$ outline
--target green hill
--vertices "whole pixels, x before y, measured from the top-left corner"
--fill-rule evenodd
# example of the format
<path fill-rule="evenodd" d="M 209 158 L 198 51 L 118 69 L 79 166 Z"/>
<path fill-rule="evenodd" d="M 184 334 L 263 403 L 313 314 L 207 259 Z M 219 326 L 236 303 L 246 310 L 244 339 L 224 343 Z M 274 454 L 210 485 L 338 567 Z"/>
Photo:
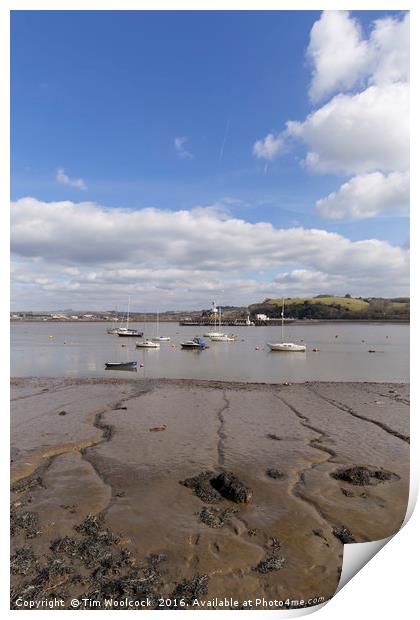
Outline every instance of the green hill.
<path fill-rule="evenodd" d="M 285 316 L 290 318 L 301 319 L 384 320 L 409 320 L 410 312 L 410 298 L 387 299 L 383 298 L 353 298 L 349 296 L 319 295 L 314 297 L 298 298 L 285 298 Z M 271 318 L 280 318 L 283 298 L 267 299 L 261 303 L 253 304 L 249 307 L 251 318 L 258 314 L 265 314 Z"/>

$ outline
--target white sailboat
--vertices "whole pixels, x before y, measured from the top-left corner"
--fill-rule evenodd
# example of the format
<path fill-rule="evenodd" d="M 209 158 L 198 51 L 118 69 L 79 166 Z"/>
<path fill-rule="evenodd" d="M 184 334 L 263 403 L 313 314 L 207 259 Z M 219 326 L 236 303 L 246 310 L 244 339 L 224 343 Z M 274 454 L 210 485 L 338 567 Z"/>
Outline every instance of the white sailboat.
<path fill-rule="evenodd" d="M 129 323 L 130 301 L 130 296 L 128 300 L 128 305 L 126 321 L 126 327 L 121 327 L 117 329 L 116 334 L 120 337 L 141 337 L 143 336 L 143 332 L 129 328 Z"/>
<path fill-rule="evenodd" d="M 214 319 L 214 328 L 210 330 L 211 331 L 206 333 L 202 336 L 209 338 L 213 340 L 219 339 L 223 339 L 225 335 L 224 333 L 215 331 L 216 321 L 217 315 L 219 315 L 219 329 L 221 328 L 220 327 L 221 308 L 217 309 L 215 300 L 212 303 L 212 312 Z"/>
<path fill-rule="evenodd" d="M 235 341 L 236 337 L 232 334 L 230 335 L 220 332 L 209 332 L 208 336 L 212 342 L 228 342 Z M 221 307 L 219 307 L 219 331 L 221 328 Z"/>
<path fill-rule="evenodd" d="M 156 336 L 151 338 L 152 341 L 157 343 L 162 342 L 166 342 L 171 340 L 172 339 L 168 336 L 160 336 L 159 333 L 159 312 L 157 312 L 156 327 Z"/>
<path fill-rule="evenodd" d="M 281 315 L 282 319 L 282 325 L 281 329 L 282 343 L 267 343 L 267 345 L 272 351 L 291 352 L 306 352 L 306 345 L 302 345 L 296 344 L 292 342 L 284 342 L 284 299 L 283 297 L 282 311 Z"/>

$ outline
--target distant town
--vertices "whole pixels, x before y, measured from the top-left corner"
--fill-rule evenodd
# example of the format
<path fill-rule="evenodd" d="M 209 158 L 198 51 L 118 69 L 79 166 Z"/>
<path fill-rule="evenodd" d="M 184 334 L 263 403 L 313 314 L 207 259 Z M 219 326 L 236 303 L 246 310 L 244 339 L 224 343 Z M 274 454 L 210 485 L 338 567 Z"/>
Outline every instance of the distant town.
<path fill-rule="evenodd" d="M 341 320 L 410 321 L 410 299 L 405 297 L 395 298 L 354 298 L 348 294 L 344 296 L 323 295 L 307 298 L 284 298 L 284 316 L 286 321 L 319 320 Z M 277 324 L 282 318 L 283 298 L 274 298 L 245 307 L 221 306 L 220 310 L 224 325 L 258 325 Z M 15 311 L 10 313 L 10 321 L 89 322 L 120 322 L 126 319 L 126 314 L 114 310 L 102 311 L 93 310 L 81 311 L 66 309 L 53 311 Z M 201 325 L 213 323 L 216 319 L 214 301 L 212 308 L 199 310 L 167 311 L 159 313 L 159 320 L 163 322 L 177 322 L 182 324 Z M 131 311 L 130 322 L 154 322 L 157 318 L 157 313 Z"/>

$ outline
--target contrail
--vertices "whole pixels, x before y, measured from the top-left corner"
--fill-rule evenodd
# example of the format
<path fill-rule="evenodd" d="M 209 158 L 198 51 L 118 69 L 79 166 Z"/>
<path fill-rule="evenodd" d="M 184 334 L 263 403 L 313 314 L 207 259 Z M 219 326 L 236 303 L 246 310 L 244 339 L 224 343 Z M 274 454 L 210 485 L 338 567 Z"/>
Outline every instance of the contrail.
<path fill-rule="evenodd" d="M 219 162 L 222 158 L 224 153 L 224 150 L 228 133 L 229 129 L 230 121 L 230 119 L 228 119 L 226 125 L 225 133 L 224 136 L 221 147 L 219 155 Z"/>

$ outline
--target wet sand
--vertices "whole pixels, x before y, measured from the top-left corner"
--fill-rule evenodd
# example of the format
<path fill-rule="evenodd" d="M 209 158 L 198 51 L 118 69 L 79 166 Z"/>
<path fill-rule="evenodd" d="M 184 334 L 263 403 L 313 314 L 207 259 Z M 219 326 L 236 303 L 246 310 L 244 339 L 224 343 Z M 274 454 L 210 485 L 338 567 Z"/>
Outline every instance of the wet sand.
<path fill-rule="evenodd" d="M 63 608 L 69 608 L 71 598 L 86 596 L 93 600 L 144 601 L 149 608 L 191 605 L 197 600 L 218 608 L 259 608 L 255 600 L 264 599 L 268 608 L 276 608 L 289 599 L 310 605 L 333 596 L 341 573 L 343 542 L 362 542 L 384 538 L 398 531 L 406 512 L 409 478 L 409 388 L 408 384 L 324 383 L 274 385 L 172 380 L 129 380 L 16 379 L 12 381 L 11 443 L 12 447 L 12 607 L 31 600 L 64 599 Z M 217 490 L 216 478 L 224 471 L 235 475 L 234 490 L 246 488 L 248 501 L 231 501 L 246 496 Z M 209 472 L 203 487 L 186 482 L 204 472 Z"/>

